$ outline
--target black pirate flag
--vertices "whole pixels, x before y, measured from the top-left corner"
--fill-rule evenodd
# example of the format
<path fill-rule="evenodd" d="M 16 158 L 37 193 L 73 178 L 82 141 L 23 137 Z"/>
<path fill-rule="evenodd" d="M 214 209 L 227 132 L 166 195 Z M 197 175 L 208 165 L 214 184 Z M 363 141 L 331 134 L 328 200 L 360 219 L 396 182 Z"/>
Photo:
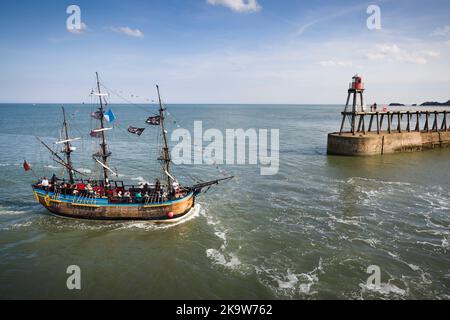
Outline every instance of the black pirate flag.
<path fill-rule="evenodd" d="M 130 126 L 128 128 L 128 132 L 134 134 L 138 134 L 136 135 L 141 136 L 145 129 L 146 128 L 138 128 Z"/>
<path fill-rule="evenodd" d="M 153 117 L 149 117 L 146 121 L 147 124 L 152 125 L 160 125 L 160 116 L 151 116 Z"/>

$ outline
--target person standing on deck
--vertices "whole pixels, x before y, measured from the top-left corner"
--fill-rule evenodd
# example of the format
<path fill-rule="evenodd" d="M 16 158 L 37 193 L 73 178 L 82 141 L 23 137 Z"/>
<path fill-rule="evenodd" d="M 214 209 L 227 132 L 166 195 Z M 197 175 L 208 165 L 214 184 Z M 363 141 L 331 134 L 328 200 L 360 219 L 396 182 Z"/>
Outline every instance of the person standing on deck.
<path fill-rule="evenodd" d="M 135 199 L 136 203 L 141 203 L 142 201 L 142 195 L 141 191 L 138 191 L 135 195 Z"/>
<path fill-rule="evenodd" d="M 132 201 L 131 199 L 131 195 L 130 190 L 129 192 L 128 190 L 124 192 L 124 198 L 126 202 L 131 203 Z"/>
<path fill-rule="evenodd" d="M 52 178 L 51 179 L 51 184 L 54 186 L 59 179 L 57 178 L 56 174 L 53 174 Z"/>
<path fill-rule="evenodd" d="M 178 195 L 180 190 L 180 186 L 178 182 L 179 181 L 174 180 L 176 181 L 173 181 L 172 188 L 173 186 L 173 194 L 176 198 L 177 196 Z"/>
<path fill-rule="evenodd" d="M 44 177 L 41 182 L 41 184 L 44 190 L 47 191 L 49 186 L 49 180 L 45 177 Z"/>

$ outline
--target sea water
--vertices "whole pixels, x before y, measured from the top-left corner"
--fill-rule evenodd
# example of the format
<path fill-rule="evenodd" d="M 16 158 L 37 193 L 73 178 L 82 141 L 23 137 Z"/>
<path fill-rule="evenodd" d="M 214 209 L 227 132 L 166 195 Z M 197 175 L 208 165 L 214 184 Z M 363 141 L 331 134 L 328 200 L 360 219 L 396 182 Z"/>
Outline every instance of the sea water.
<path fill-rule="evenodd" d="M 341 106 L 285 105 L 169 105 L 170 119 L 175 125 L 192 130 L 194 121 L 203 121 L 204 129 L 280 129 L 280 159 L 278 175 L 262 176 L 257 165 L 183 165 L 173 169 L 181 183 L 192 183 L 195 179 L 210 180 L 233 174 L 235 179 L 215 187 L 197 199 L 202 209 L 190 220 L 170 226 L 139 221 L 123 222 L 84 221 L 59 218 L 51 215 L 35 201 L 30 185 L 36 177 L 63 172 L 36 140 L 36 135 L 49 142 L 57 140 L 62 119 L 59 105 L 2 104 L 0 110 L 0 298 L 65 298 L 189 299 L 450 299 L 450 149 L 362 158 L 326 156 L 327 133 L 339 130 Z M 118 119 L 109 137 L 112 154 L 110 163 L 123 180 L 136 184 L 154 179 L 151 164 L 158 151 L 152 140 L 157 129 L 145 125 L 145 119 L 156 112 L 155 106 L 111 105 Z M 66 104 L 72 136 L 82 137 L 73 156 L 78 170 L 93 175 L 97 172 L 90 153 L 99 143 L 86 137 L 95 124 L 89 116 L 93 106 Z M 79 266 L 81 271 L 81 290 L 68 290 L 66 270 L 71 265 Z M 378 266 L 381 272 L 379 287 L 368 283 L 370 266 Z M 141 137 L 125 132 L 129 125 L 147 128 Z M 25 158 L 32 166 L 34 172 L 24 172 L 22 165 Z"/>

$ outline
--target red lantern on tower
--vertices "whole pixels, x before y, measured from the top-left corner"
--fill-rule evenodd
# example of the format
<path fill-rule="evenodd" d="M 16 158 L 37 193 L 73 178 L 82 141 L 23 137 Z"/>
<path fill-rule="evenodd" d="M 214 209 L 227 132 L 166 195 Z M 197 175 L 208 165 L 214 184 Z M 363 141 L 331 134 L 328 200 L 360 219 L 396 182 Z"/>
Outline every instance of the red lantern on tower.
<path fill-rule="evenodd" d="M 361 76 L 357 74 L 352 78 L 352 82 L 351 87 L 350 89 L 357 90 L 364 90 L 364 86 L 363 81 Z"/>

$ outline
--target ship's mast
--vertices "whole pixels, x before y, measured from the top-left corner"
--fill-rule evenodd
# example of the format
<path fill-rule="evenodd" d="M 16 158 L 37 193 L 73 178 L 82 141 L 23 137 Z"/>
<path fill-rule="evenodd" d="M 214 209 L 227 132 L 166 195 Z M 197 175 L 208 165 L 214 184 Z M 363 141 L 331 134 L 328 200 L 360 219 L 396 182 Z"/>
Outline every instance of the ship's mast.
<path fill-rule="evenodd" d="M 62 105 L 62 108 L 64 120 L 63 126 L 65 135 L 64 152 L 66 155 L 66 162 L 68 166 L 66 167 L 68 171 L 70 182 L 72 184 L 74 183 L 74 179 L 72 167 L 71 156 L 72 151 L 70 143 L 66 118 L 65 108 Z"/>
<path fill-rule="evenodd" d="M 107 160 L 110 155 L 108 152 L 104 128 L 104 111 L 102 97 L 99 79 L 98 72 L 96 72 L 97 85 L 100 104 L 99 110 L 100 114 L 100 123 L 101 135 L 102 143 L 100 144 L 101 150 L 102 163 L 104 164 L 103 169 L 103 173 L 105 182 L 107 185 L 108 179 L 108 171 L 106 167 L 107 165 Z"/>
<path fill-rule="evenodd" d="M 160 95 L 159 87 L 157 84 L 156 86 L 158 94 L 159 104 L 160 105 L 159 114 L 160 122 L 161 134 L 163 138 L 163 145 L 160 160 L 164 161 L 163 162 L 163 168 L 164 172 L 167 177 L 167 187 L 169 192 L 170 192 L 172 187 L 170 173 L 170 164 L 171 160 L 170 155 L 164 123 L 165 118 L 164 113 L 165 110 L 162 103 Z"/>

